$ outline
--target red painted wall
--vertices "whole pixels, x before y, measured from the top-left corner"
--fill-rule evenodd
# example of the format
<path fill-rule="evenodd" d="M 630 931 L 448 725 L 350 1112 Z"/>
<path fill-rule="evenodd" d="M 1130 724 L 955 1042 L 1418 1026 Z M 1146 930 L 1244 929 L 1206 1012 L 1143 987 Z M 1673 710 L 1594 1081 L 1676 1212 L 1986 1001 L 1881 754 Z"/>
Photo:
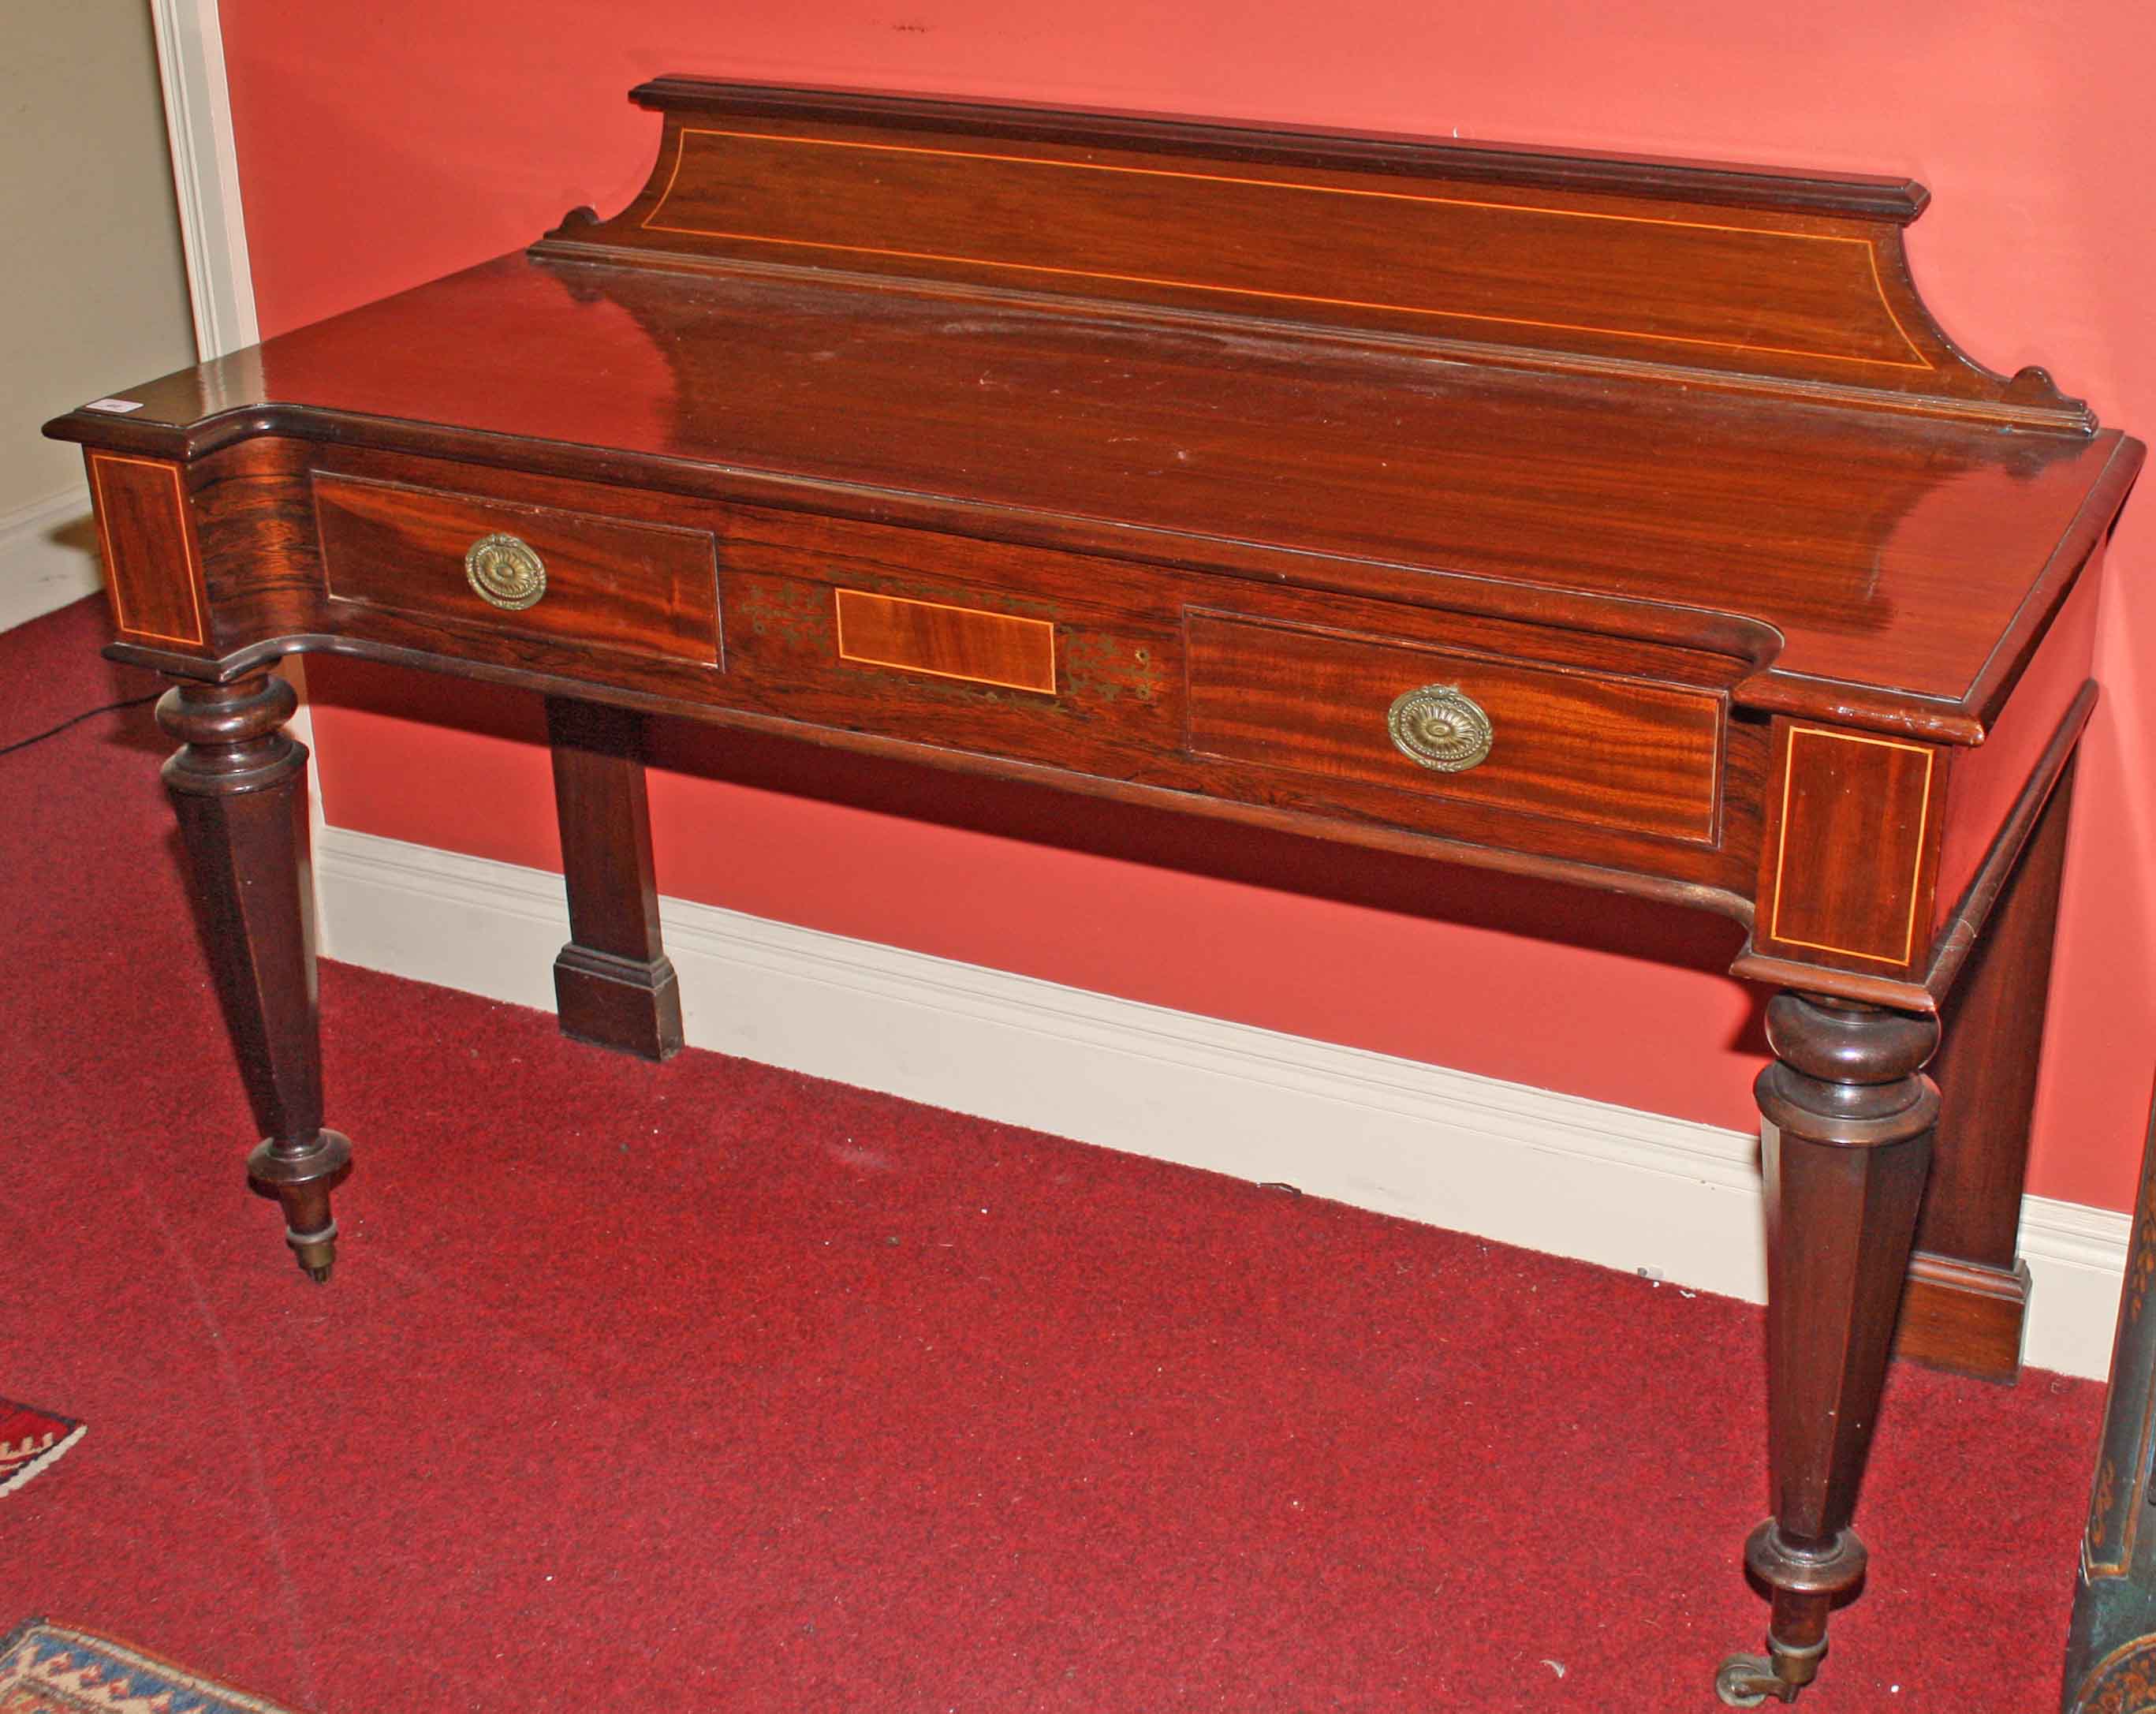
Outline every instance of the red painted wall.
<path fill-rule="evenodd" d="M 2147 214 L 2156 155 L 2147 117 L 2156 12 L 2135 0 L 2044 9 L 2018 0 L 1825 1 L 1785 9 L 1665 0 L 1600 9 L 1534 0 L 1469 10 L 1409 0 L 1189 0 L 1173 7 L 1104 0 L 1078 8 L 1031 0 L 824 0 L 723 8 L 690 0 L 465 0 L 454 8 L 396 0 L 357 8 L 226 0 L 222 8 L 256 288 L 264 329 L 283 329 L 521 244 L 577 203 L 616 208 L 644 180 L 657 125 L 621 99 L 644 75 L 673 70 L 1379 128 L 1915 175 L 1937 195 L 1911 240 L 1920 285 L 1950 332 L 1997 369 L 2041 359 L 2110 422 L 2156 432 L 2156 227 Z M 1727 925 L 1649 906 L 1579 899 L 1471 873 L 1327 855 L 1288 839 L 1247 845 L 1144 816 L 822 759 L 810 800 L 773 791 L 771 748 L 672 730 L 654 793 L 664 888 L 683 896 L 1182 1007 L 1717 1123 L 1749 1125 L 1758 996 L 1719 974 L 1734 946 Z M 2115 543 L 2102 624 L 2106 698 L 2086 750 L 2038 1130 L 2033 1188 L 2066 1199 L 2128 1207 L 2156 1047 L 2156 493 L 2143 494 Z M 339 825 L 536 865 L 557 862 L 546 764 L 531 703 L 383 669 L 312 666 L 326 814 Z M 1522 933 L 1561 904 L 1556 933 Z"/>

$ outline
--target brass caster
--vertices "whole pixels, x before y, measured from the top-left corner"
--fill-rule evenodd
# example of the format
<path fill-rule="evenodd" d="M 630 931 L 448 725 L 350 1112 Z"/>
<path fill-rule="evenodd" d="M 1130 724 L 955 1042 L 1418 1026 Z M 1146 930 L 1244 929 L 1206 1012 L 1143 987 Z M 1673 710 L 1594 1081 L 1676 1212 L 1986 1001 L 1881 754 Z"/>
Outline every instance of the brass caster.
<path fill-rule="evenodd" d="M 311 1233 L 298 1233 L 287 1230 L 286 1239 L 301 1270 L 317 1284 L 328 1283 L 334 1264 L 337 1228 L 334 1222 L 325 1228 Z"/>
<path fill-rule="evenodd" d="M 317 1284 L 328 1281 L 334 1261 L 338 1229 L 331 1211 L 331 1192 L 351 1171 L 351 1144 L 341 1133 L 324 1129 L 302 1145 L 264 1139 L 249 1156 L 249 1186 L 259 1193 L 276 1197 L 285 1217 L 285 1238 L 301 1270 Z"/>
<path fill-rule="evenodd" d="M 1766 1657 L 1753 1653 L 1736 1653 L 1726 1659 L 1717 1673 L 1716 1692 L 1723 1704 L 1736 1707 L 1757 1707 L 1771 1698 L 1793 1702 L 1800 1686 L 1778 1675 Z"/>

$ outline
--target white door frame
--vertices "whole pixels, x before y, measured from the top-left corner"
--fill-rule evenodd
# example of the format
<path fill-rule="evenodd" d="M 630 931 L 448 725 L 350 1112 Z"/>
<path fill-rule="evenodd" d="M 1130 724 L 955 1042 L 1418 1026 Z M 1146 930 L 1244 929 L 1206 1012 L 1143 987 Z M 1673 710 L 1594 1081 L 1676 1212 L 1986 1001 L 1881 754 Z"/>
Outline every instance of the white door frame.
<path fill-rule="evenodd" d="M 259 334 L 237 170 L 233 126 L 217 0 L 152 0 L 151 8 L 193 324 L 199 357 L 204 361 L 256 342 Z M 90 496 L 79 478 L 63 491 L 0 515 L 0 631 L 13 627 L 102 589 L 102 572 L 88 528 Z"/>
<path fill-rule="evenodd" d="M 198 357 L 204 363 L 260 342 L 254 292 L 218 0 L 152 0 L 151 8 L 176 196 Z M 320 783 L 303 667 L 299 656 L 289 656 L 281 670 L 300 693 L 300 704 L 286 729 L 308 748 L 308 798 L 311 825 L 319 847 L 324 826 Z M 316 884 L 316 920 L 321 920 L 320 888 Z"/>
<path fill-rule="evenodd" d="M 198 353 L 203 362 L 259 342 L 259 333 L 237 166 L 236 150 L 218 0 L 152 0 L 151 8 L 177 205 Z"/>

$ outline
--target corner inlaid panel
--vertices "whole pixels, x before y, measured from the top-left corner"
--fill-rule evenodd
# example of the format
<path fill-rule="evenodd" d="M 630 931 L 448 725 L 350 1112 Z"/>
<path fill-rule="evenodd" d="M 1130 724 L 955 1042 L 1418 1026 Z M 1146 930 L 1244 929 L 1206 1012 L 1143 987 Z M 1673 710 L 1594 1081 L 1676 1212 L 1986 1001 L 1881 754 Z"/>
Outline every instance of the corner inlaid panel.
<path fill-rule="evenodd" d="M 200 554 L 179 467 L 169 462 L 93 450 L 87 459 L 100 542 L 116 627 L 125 636 L 138 641 L 201 648 L 207 641 L 205 588 Z"/>
<path fill-rule="evenodd" d="M 1780 780 L 1771 790 L 1768 836 L 1763 852 L 1758 941 L 1794 955 L 1886 971 L 1907 968 L 1925 952 L 1936 872 L 1944 774 L 1935 747 L 1914 742 L 1790 723 L 1776 745 Z"/>

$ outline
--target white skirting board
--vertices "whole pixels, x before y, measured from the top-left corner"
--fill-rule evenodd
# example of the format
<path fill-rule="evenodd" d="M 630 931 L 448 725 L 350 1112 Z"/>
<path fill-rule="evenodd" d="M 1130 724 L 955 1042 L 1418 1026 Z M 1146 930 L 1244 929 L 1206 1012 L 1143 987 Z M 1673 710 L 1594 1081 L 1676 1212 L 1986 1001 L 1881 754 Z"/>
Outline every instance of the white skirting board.
<path fill-rule="evenodd" d="M 670 898 L 662 904 L 667 950 L 679 972 L 689 1043 L 1053 1134 L 1255 1181 L 1279 1181 L 1357 1206 L 1627 1270 L 1655 1269 L 1669 1284 L 1762 1300 L 1765 1266 L 1756 1139 L 1742 1133 L 1173 1011 Z M 348 962 L 536 1007 L 552 1006 L 551 962 L 567 934 L 558 876 L 326 826 L 316 836 L 324 952 Z M 2020 1245 L 2035 1279 L 2025 1356 L 2036 1367 L 2101 1379 L 2107 1372 L 2131 1223 L 2123 1214 L 2031 1197 L 2025 1202 Z"/>
<path fill-rule="evenodd" d="M 103 579 L 86 488 L 78 486 L 0 515 L 0 631 L 9 629 L 103 589 Z"/>

